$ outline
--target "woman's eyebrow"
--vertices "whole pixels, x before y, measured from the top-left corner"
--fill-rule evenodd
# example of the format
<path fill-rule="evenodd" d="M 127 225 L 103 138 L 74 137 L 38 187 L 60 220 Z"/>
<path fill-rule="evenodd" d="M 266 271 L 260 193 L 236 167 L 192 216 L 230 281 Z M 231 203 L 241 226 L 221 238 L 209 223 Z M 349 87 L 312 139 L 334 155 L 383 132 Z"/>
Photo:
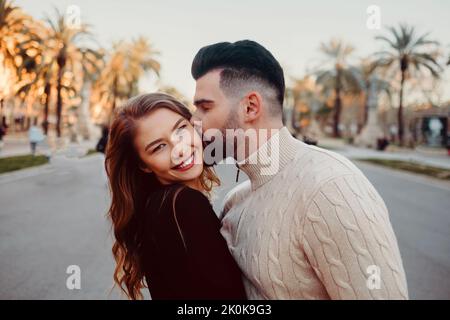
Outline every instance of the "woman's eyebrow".
<path fill-rule="evenodd" d="M 163 140 L 160 138 L 158 139 L 157 139 L 150 143 L 145 147 L 144 151 L 148 151 L 146 150 L 155 144 Z"/>
<path fill-rule="evenodd" d="M 183 117 L 181 117 L 174 125 L 172 129 L 172 131 L 175 130 L 180 123 L 186 119 Z"/>
<path fill-rule="evenodd" d="M 148 144 L 147 145 L 144 150 L 145 151 L 153 145 L 163 140 L 164 139 L 159 138 Z M 182 117 L 176 121 L 172 129 L 172 131 L 175 130 L 180 123 L 186 119 L 183 117 Z"/>

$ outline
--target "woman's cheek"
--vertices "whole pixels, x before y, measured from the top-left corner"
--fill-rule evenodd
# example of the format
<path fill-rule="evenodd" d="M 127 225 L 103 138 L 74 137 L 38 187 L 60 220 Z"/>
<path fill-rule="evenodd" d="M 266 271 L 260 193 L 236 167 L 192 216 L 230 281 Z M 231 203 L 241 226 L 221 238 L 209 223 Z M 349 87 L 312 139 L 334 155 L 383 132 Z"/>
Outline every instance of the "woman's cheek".
<path fill-rule="evenodd" d="M 164 150 L 158 154 L 155 158 L 156 165 L 159 169 L 159 171 L 166 171 L 170 170 L 171 166 L 171 153 L 169 149 L 170 148 L 164 148 L 167 150 Z"/>
<path fill-rule="evenodd" d="M 201 148 L 202 146 L 202 140 L 200 135 L 193 127 L 192 129 L 192 134 L 191 132 L 192 138 L 192 146 L 193 144 L 195 148 Z"/>
<path fill-rule="evenodd" d="M 186 130 L 186 131 L 182 136 L 180 142 L 181 143 L 186 146 L 189 146 L 193 144 L 194 143 L 193 138 L 194 140 L 193 132 Z"/>

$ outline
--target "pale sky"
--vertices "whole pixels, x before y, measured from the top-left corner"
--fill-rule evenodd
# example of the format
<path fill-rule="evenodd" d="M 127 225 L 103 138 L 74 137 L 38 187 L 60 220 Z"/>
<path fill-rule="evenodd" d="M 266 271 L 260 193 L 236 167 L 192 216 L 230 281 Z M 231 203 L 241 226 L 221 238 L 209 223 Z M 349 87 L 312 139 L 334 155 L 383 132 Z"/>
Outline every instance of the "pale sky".
<path fill-rule="evenodd" d="M 82 23 L 91 24 L 95 35 L 102 47 L 109 48 L 112 42 L 123 39 L 127 40 L 140 35 L 146 36 L 162 54 L 158 58 L 162 65 L 161 83 L 174 86 L 189 98 L 193 97 L 195 84 L 190 74 L 191 62 L 196 53 L 202 46 L 222 41 L 235 41 L 243 39 L 255 40 L 271 51 L 284 67 L 286 78 L 290 76 L 302 77 L 308 69 L 316 66 L 322 60 L 318 49 L 321 42 L 326 42 L 335 37 L 343 39 L 353 45 L 356 49 L 354 57 L 358 59 L 380 49 L 381 43 L 374 40 L 374 36 L 384 32 L 383 27 L 404 22 L 414 25 L 420 33 L 431 31 L 431 38 L 440 41 L 447 55 L 450 51 L 450 1 L 446 0 L 419 1 L 415 0 L 376 1 L 358 0 L 313 0 L 309 1 L 295 0 L 229 0 L 225 1 L 203 0 L 178 1 L 170 0 L 130 0 L 126 1 L 84 0 L 15 0 L 14 3 L 36 18 L 43 18 L 45 13 L 52 13 L 54 5 L 64 12 L 69 5 L 80 6 Z M 382 30 L 370 30 L 365 26 L 369 15 L 365 12 L 370 4 L 380 6 Z M 155 79 L 149 78 L 142 81 L 141 86 L 146 92 L 155 89 Z M 445 83 L 449 84 L 450 76 L 448 67 L 445 76 Z M 450 89 L 445 89 L 445 99 L 450 99 Z"/>

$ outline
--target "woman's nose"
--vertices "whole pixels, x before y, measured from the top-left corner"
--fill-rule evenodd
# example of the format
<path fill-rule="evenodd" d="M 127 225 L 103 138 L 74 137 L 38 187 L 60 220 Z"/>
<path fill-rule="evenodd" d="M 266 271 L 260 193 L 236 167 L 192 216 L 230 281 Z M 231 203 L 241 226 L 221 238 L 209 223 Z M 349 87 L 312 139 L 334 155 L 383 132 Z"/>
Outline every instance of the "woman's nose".
<path fill-rule="evenodd" d="M 183 139 L 178 140 L 172 142 L 175 144 L 173 145 L 172 154 L 172 159 L 174 163 L 184 160 L 184 157 L 189 155 L 189 153 L 192 149 L 189 143 Z"/>
<path fill-rule="evenodd" d="M 178 147 L 178 156 L 179 158 L 183 158 L 184 152 L 185 152 L 185 148 L 184 147 L 180 147 L 179 149 Z"/>

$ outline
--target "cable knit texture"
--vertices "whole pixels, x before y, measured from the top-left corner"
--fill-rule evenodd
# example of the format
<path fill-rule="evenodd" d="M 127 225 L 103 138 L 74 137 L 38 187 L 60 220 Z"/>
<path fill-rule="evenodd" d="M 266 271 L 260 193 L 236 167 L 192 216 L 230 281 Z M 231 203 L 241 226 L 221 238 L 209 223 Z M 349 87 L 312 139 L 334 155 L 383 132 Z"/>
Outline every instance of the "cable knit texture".
<path fill-rule="evenodd" d="M 233 189 L 225 198 L 223 210 L 220 215 L 222 222 L 221 232 L 228 244 L 230 250 L 243 272 L 248 299 L 407 299 L 408 295 L 405 275 L 396 238 L 390 223 L 388 211 L 382 198 L 360 170 L 346 158 L 330 151 L 306 144 L 292 137 L 285 126 L 253 154 L 237 165 L 251 178 Z"/>

